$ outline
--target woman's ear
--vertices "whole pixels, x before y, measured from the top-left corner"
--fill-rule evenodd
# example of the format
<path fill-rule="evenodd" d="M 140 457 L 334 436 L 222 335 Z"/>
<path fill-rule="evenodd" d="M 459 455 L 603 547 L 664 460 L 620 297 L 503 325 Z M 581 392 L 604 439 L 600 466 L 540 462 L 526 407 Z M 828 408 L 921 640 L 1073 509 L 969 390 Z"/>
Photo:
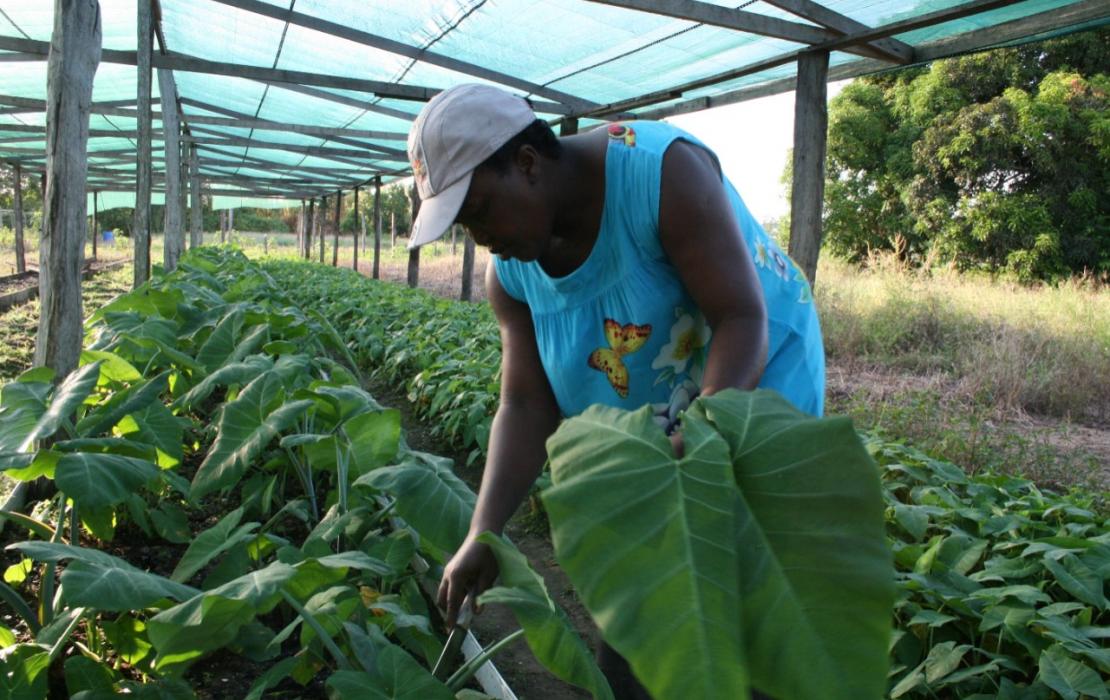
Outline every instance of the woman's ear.
<path fill-rule="evenodd" d="M 534 183 L 538 178 L 539 172 L 541 165 L 541 157 L 535 147 L 529 144 L 524 144 L 517 150 L 515 160 L 515 165 L 526 178 L 529 183 Z"/>

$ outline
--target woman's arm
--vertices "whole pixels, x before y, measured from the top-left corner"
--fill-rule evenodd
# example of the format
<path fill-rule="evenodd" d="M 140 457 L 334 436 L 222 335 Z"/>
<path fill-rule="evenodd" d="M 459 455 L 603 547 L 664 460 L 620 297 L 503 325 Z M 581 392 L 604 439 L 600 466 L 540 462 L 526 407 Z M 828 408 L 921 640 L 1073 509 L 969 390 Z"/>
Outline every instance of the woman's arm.
<path fill-rule="evenodd" d="M 492 585 L 497 573 L 496 561 L 487 546 L 474 541 L 484 531 L 501 533 L 506 523 L 524 499 L 546 461 L 545 441 L 556 428 L 559 417 L 557 404 L 541 365 L 529 308 L 506 294 L 499 282 L 491 259 L 486 275 L 487 293 L 499 324 L 502 344 L 502 367 L 500 403 L 492 424 L 487 458 L 477 502 L 467 538 L 447 565 L 439 590 L 439 605 L 445 609 L 448 627 L 453 626 L 460 606 L 468 594 L 475 598 Z"/>
<path fill-rule="evenodd" d="M 767 358 L 768 336 L 765 302 L 757 273 L 735 217 L 715 161 L 704 149 L 689 142 L 678 140 L 673 143 L 664 156 L 660 200 L 659 222 L 661 243 L 696 305 L 705 316 L 714 334 L 700 393 L 707 395 L 732 387 L 750 390 L 758 386 Z"/>

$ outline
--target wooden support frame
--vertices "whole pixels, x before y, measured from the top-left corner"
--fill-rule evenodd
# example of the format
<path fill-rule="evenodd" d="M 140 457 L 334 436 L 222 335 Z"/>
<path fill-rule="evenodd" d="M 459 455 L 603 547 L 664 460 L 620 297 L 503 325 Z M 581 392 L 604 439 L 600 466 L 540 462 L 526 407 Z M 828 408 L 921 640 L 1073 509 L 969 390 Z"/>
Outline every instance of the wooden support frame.
<path fill-rule="evenodd" d="M 409 256 L 407 274 L 407 283 L 410 288 L 418 288 L 419 279 L 420 247 L 409 248 Z M 415 223 L 421 204 L 421 199 L 417 188 L 414 183 L 409 190 L 411 204 L 412 220 Z M 411 245 L 411 227 L 410 225 L 409 240 Z"/>
<path fill-rule="evenodd" d="M 137 88 L 138 136 L 136 144 L 136 200 L 133 216 L 132 234 L 133 254 L 133 285 L 135 289 L 150 279 L 151 249 L 150 219 L 152 160 L 152 120 L 151 109 L 152 87 L 152 55 L 153 43 L 152 10 L 150 0 L 136 0 L 137 10 Z"/>
<path fill-rule="evenodd" d="M 538 95 L 579 110 L 597 106 L 588 100 L 507 74 L 470 63 L 431 51 L 426 47 L 411 46 L 400 42 L 296 11 L 279 7 L 255 0 L 213 0 L 219 3 L 307 28 L 356 43 L 392 53 L 457 72 L 515 88 L 529 94 Z"/>
<path fill-rule="evenodd" d="M 22 194 L 22 164 L 17 160 L 13 165 L 13 204 L 16 268 L 17 274 L 26 272 L 26 265 Z"/>
<path fill-rule="evenodd" d="M 195 145 L 190 145 L 189 152 L 189 181 L 190 203 L 190 248 L 195 248 L 203 245 L 203 218 L 201 196 L 201 182 L 198 153 Z"/>
<path fill-rule="evenodd" d="M 310 198 L 309 201 L 307 217 L 305 225 L 304 244 L 303 248 L 301 252 L 306 261 L 310 259 L 313 236 L 313 232 L 315 224 L 315 198 Z"/>
<path fill-rule="evenodd" d="M 317 233 L 319 248 L 319 263 L 324 265 L 325 259 L 325 230 L 324 223 L 326 216 L 327 196 L 321 197 L 320 213 L 317 219 L 318 228 Z"/>
<path fill-rule="evenodd" d="M 162 106 L 164 133 L 163 137 L 165 163 L 164 174 L 165 199 L 163 209 L 164 216 L 163 259 L 164 268 L 168 272 L 175 270 L 180 258 L 184 253 L 185 247 L 184 214 L 181 205 L 182 194 L 180 124 L 176 102 L 176 90 L 171 71 L 157 70 Z"/>
<path fill-rule="evenodd" d="M 380 279 L 380 260 L 382 229 L 381 202 L 381 175 L 374 177 L 375 194 L 374 195 L 374 248 L 372 272 L 373 279 Z"/>
<path fill-rule="evenodd" d="M 341 224 L 342 195 L 341 191 L 336 191 L 335 202 L 335 228 L 333 236 L 333 244 L 332 267 L 338 267 L 338 255 L 340 240 Z"/>
<path fill-rule="evenodd" d="M 43 223 L 39 254 L 40 319 L 36 336 L 33 365 L 53 368 L 57 384 L 77 367 L 84 335 L 81 284 L 87 217 L 85 154 L 94 76 L 100 60 L 102 38 L 100 8 L 97 0 L 55 0 L 53 28 L 47 73 L 47 122 L 52 126 L 47 136 Z"/>
<path fill-rule="evenodd" d="M 463 250 L 462 273 L 460 300 L 466 302 L 472 301 L 473 294 L 474 274 L 474 265 L 476 252 L 475 247 L 475 242 L 470 235 L 463 235 Z"/>
<path fill-rule="evenodd" d="M 359 238 L 359 223 L 360 219 L 359 212 L 359 186 L 354 187 L 354 196 L 353 209 L 356 223 L 355 230 L 353 234 L 353 256 L 352 269 L 358 272 Z"/>
<path fill-rule="evenodd" d="M 822 236 L 822 215 L 827 132 L 827 79 L 829 56 L 827 50 L 805 54 L 799 59 L 795 108 L 793 163 L 793 177 L 789 255 L 800 266 L 811 286 L 815 284 L 816 269 Z"/>

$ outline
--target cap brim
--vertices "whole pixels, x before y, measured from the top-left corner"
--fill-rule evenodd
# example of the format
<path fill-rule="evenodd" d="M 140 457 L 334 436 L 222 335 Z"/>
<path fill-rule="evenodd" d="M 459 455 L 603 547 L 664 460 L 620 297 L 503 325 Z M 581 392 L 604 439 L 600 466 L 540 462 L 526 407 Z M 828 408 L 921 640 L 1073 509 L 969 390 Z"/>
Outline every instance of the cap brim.
<path fill-rule="evenodd" d="M 434 196 L 421 202 L 417 217 L 413 225 L 408 248 L 410 250 L 434 241 L 444 235 L 456 218 L 468 191 L 473 172 L 472 170 L 454 183 Z"/>

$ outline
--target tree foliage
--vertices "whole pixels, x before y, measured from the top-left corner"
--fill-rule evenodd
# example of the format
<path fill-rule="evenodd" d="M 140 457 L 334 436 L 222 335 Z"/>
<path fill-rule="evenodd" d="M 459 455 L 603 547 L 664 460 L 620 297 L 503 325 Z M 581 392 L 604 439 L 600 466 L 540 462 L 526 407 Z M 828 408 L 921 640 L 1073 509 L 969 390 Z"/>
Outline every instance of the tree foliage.
<path fill-rule="evenodd" d="M 968 269 L 1002 270 L 1023 279 L 1045 279 L 1086 270 L 1110 274 L 1110 59 L 1110 29 L 1103 28 L 1052 40 L 935 62 L 928 67 L 862 78 L 845 88 L 831 103 L 825 210 L 826 242 L 833 253 L 858 260 L 877 248 L 891 250 L 917 262 L 929 257 Z"/>

